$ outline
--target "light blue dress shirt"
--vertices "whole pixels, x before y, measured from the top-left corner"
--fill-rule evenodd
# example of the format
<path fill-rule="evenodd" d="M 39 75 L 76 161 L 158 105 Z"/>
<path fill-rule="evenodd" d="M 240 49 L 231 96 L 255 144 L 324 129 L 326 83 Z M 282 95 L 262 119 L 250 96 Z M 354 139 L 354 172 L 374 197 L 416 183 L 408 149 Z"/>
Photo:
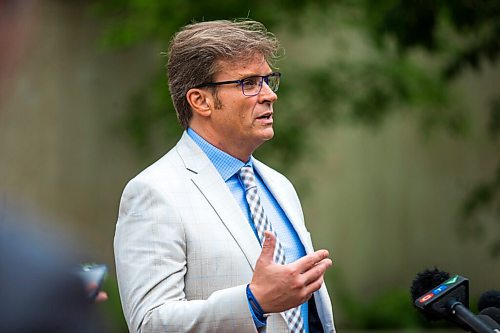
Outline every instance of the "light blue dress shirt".
<path fill-rule="evenodd" d="M 253 166 L 253 157 L 250 157 L 249 161 L 245 163 L 213 146 L 205 140 L 189 127 L 187 133 L 203 151 L 213 164 L 225 182 L 235 199 L 239 205 L 255 233 L 256 238 L 260 243 L 251 215 L 250 209 L 246 200 L 244 186 L 239 177 L 239 170 L 245 165 Z M 291 263 L 306 255 L 304 247 L 297 233 L 284 212 L 256 170 L 254 170 L 259 195 L 268 219 L 271 224 L 284 248 L 287 263 Z M 304 323 L 305 332 L 309 332 L 308 325 L 308 303 L 306 302 L 301 307 L 301 312 Z M 249 304 L 255 323 L 258 328 L 266 324 L 258 320 L 255 315 L 251 305 Z"/>

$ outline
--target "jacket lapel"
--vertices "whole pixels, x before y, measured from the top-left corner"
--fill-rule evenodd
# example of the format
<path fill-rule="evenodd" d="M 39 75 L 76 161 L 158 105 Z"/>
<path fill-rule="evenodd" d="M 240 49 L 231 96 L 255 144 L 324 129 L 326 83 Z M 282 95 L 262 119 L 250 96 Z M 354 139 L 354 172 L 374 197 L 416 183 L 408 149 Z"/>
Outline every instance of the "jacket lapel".
<path fill-rule="evenodd" d="M 185 131 L 182 137 L 178 143 L 176 148 L 187 169 L 192 173 L 191 180 L 206 199 L 219 217 L 243 252 L 253 270 L 261 251 L 260 245 L 254 236 L 254 232 L 244 216 L 239 206 L 222 178 L 208 158 Z"/>

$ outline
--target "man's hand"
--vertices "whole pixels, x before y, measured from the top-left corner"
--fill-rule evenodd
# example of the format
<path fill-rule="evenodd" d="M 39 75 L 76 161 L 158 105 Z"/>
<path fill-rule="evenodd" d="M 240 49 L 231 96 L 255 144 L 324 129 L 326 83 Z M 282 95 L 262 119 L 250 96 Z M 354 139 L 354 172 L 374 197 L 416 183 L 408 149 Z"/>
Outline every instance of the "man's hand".
<path fill-rule="evenodd" d="M 257 262 L 250 286 L 251 291 L 261 306 L 265 313 L 275 313 L 284 311 L 295 307 L 309 300 L 314 292 L 320 288 L 323 282 L 323 277 L 326 270 L 332 265 L 332 261 L 328 257 L 329 254 L 327 250 L 320 250 L 303 257 L 293 263 L 285 265 L 274 263 L 273 258 L 276 241 L 276 239 L 271 231 L 265 231 L 265 238 L 261 254 Z"/>
<path fill-rule="evenodd" d="M 108 300 L 108 294 L 104 291 L 99 291 L 96 296 L 94 300 L 95 303 L 100 303 L 104 302 Z M 98 285 L 95 283 L 91 283 L 85 287 L 86 291 L 89 293 L 90 293 L 97 288 L 98 288 Z"/>

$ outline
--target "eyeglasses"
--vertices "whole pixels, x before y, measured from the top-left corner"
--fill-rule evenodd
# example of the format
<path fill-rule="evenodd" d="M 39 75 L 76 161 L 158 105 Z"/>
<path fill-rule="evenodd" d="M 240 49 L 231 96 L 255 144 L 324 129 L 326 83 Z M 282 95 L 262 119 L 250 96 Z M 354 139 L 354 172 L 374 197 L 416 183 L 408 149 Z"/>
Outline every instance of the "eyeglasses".
<path fill-rule="evenodd" d="M 242 89 L 242 93 L 246 96 L 254 96 L 259 94 L 262 88 L 264 81 L 273 92 L 277 92 L 279 87 L 281 74 L 282 73 L 276 72 L 271 73 L 271 74 L 263 76 L 252 76 L 239 80 L 212 82 L 202 84 L 193 88 L 200 88 L 210 86 L 216 86 L 230 84 L 237 84 L 241 85 Z"/>

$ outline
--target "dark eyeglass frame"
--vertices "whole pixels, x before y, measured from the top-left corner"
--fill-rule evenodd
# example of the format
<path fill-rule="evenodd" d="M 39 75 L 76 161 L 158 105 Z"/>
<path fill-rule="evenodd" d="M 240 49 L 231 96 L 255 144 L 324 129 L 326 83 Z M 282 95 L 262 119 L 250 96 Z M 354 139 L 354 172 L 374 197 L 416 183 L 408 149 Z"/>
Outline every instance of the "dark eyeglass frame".
<path fill-rule="evenodd" d="M 248 96 L 256 96 L 261 92 L 264 81 L 269 86 L 269 77 L 278 77 L 278 83 L 274 89 L 272 89 L 273 92 L 277 92 L 279 88 L 279 83 L 281 76 L 281 72 L 273 72 L 269 74 L 261 76 L 262 75 L 254 75 L 238 80 L 211 82 L 206 83 L 193 87 L 195 88 L 199 88 L 211 86 L 215 86 L 231 84 L 239 84 L 241 87 L 243 95 Z M 260 78 L 259 87 L 258 91 L 256 93 L 248 94 L 245 93 L 244 84 L 245 81 L 254 78 Z"/>

